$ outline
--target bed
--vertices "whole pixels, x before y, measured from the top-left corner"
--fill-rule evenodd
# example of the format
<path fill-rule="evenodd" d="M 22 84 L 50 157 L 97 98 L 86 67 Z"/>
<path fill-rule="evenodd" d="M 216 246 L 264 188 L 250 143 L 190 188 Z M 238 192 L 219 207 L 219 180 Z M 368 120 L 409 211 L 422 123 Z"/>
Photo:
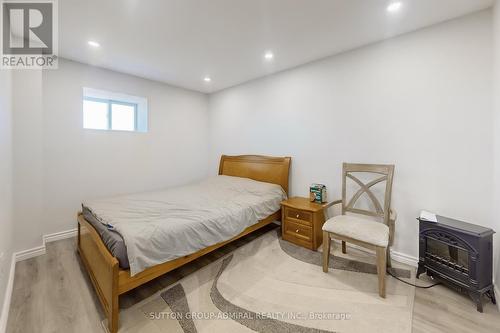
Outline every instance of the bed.
<path fill-rule="evenodd" d="M 168 190 L 83 202 L 83 211 L 78 213 L 78 250 L 108 319 L 109 332 L 114 333 L 118 331 L 119 317 L 119 295 L 154 279 L 226 244 L 250 233 L 281 218 L 278 201 L 282 200 L 277 194 L 277 186 L 285 197 L 288 192 L 289 169 L 291 158 L 287 157 L 243 156 L 227 156 L 223 155 L 220 160 L 218 177 L 211 178 L 197 184 L 176 189 L 175 196 Z M 185 198 L 191 193 L 197 193 L 197 197 L 191 202 Z"/>

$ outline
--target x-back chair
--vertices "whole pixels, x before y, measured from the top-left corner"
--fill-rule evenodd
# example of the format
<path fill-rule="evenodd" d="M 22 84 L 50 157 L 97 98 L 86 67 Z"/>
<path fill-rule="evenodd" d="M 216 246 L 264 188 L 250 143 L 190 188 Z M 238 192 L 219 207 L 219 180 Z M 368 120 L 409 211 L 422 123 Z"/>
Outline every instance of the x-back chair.
<path fill-rule="evenodd" d="M 342 252 L 346 254 L 346 241 L 375 251 L 377 258 L 377 264 L 379 295 L 385 299 L 385 280 L 386 266 L 391 267 L 390 251 L 389 247 L 392 245 L 394 237 L 394 226 L 397 215 L 390 207 L 394 169 L 394 165 L 356 164 L 343 163 L 343 172 L 342 199 L 334 202 L 333 204 L 341 204 L 342 214 L 329 219 L 323 226 L 323 271 L 328 272 L 331 238 L 342 241 Z M 355 208 L 356 202 L 365 192 L 373 205 L 374 210 Z M 372 191 L 372 187 L 385 181 L 384 201 L 382 205 Z M 359 190 L 347 202 L 347 182 L 348 178 L 359 186 Z M 359 173 L 368 174 L 374 174 L 379 176 L 366 184 L 354 175 Z M 351 213 L 379 218 L 383 223 L 363 217 L 346 214 Z"/>

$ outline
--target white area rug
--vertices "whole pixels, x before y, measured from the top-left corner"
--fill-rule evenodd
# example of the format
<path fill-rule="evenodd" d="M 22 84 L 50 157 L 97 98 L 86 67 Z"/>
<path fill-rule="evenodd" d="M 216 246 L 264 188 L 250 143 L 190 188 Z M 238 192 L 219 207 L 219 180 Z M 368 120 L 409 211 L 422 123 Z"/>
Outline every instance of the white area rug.
<path fill-rule="evenodd" d="M 325 274 L 320 265 L 321 254 L 297 247 L 280 239 L 277 232 L 273 230 L 221 259 L 210 264 L 179 281 L 175 284 L 120 313 L 120 333 L 137 332 L 157 333 L 162 332 L 379 332 L 411 332 L 412 317 L 415 289 L 387 275 L 387 299 L 378 297 L 377 275 L 353 270 L 369 271 L 375 261 L 372 255 L 351 249 L 342 259 L 335 256 L 331 260 L 345 261 L 342 269 L 331 269 Z M 414 272 L 400 269 L 399 271 L 412 276 L 406 281 L 415 282 Z"/>

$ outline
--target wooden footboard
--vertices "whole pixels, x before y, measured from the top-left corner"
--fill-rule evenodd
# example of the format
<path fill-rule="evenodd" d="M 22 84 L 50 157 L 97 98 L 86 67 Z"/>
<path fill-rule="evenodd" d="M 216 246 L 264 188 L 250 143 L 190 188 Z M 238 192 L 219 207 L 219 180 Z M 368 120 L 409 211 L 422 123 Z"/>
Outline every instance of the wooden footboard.
<path fill-rule="evenodd" d="M 118 328 L 118 322 L 119 304 L 118 300 L 119 272 L 119 265 L 118 261 L 109 251 L 104 244 L 93 226 L 88 223 L 79 212 L 78 217 L 78 250 L 84 264 L 108 319 L 108 325 L 111 333 L 117 332 Z"/>

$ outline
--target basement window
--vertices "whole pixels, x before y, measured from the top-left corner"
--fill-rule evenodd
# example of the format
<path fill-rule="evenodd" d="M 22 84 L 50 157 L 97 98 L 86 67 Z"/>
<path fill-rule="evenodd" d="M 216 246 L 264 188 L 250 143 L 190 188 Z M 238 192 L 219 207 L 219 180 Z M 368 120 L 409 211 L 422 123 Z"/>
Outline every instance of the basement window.
<path fill-rule="evenodd" d="M 147 132 L 147 101 L 145 98 L 89 88 L 83 88 L 83 128 L 87 129 L 119 131 L 140 132 Z"/>

